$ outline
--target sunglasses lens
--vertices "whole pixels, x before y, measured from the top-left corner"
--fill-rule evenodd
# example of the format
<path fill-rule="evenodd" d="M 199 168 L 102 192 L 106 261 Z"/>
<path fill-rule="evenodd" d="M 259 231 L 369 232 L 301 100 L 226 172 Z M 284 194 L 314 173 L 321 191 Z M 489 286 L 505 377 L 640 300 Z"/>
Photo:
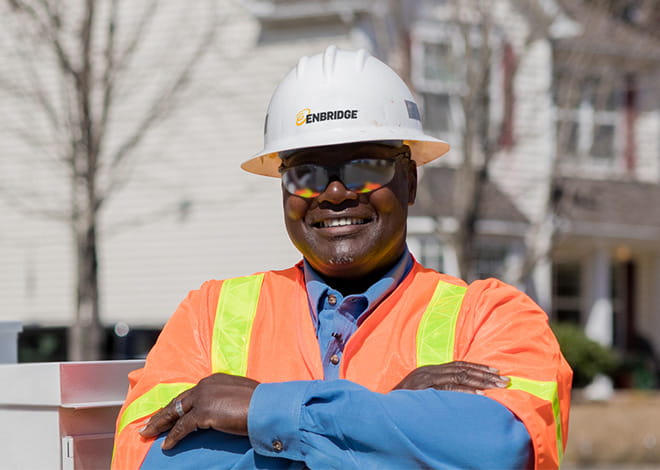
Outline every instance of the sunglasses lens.
<path fill-rule="evenodd" d="M 363 159 L 359 160 L 354 160 L 345 165 L 341 177 L 342 181 L 347 188 L 358 193 L 365 193 L 373 191 L 389 183 L 392 179 L 395 173 L 395 160 L 381 159 Z"/>
<path fill-rule="evenodd" d="M 359 193 L 367 193 L 375 190 L 389 183 L 395 174 L 395 166 L 396 160 L 390 159 L 359 159 L 350 161 L 339 167 L 336 173 L 338 178 L 347 189 Z M 324 191 L 330 181 L 332 170 L 322 166 L 310 164 L 305 164 L 292 167 L 282 171 L 282 182 L 285 189 L 290 193 L 305 198 L 314 198 Z"/>
<path fill-rule="evenodd" d="M 301 165 L 290 168 L 284 171 L 282 175 L 282 182 L 286 190 L 290 193 L 306 198 L 312 198 L 318 196 L 323 189 L 327 186 L 328 178 L 324 168 L 316 165 Z"/>

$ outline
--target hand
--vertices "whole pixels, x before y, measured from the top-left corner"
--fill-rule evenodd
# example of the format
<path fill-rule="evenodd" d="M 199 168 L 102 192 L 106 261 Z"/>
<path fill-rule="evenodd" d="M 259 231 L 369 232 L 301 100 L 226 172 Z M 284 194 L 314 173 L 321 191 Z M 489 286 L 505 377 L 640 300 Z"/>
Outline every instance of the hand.
<path fill-rule="evenodd" d="M 511 379 L 500 376 L 497 369 L 483 365 L 459 361 L 438 365 L 430 365 L 419 367 L 408 374 L 393 390 L 419 390 L 433 388 L 438 390 L 457 391 L 480 394 L 482 390 L 492 388 L 505 388 Z"/>
<path fill-rule="evenodd" d="M 170 430 L 162 446 L 163 449 L 170 449 L 186 436 L 198 429 L 207 429 L 211 428 L 231 434 L 242 435 L 247 435 L 247 423 L 248 409 L 253 392 L 259 383 L 251 379 L 243 377 L 217 373 L 203 379 L 194 387 L 182 393 L 149 419 L 146 426 L 139 431 L 143 437 L 154 437 L 165 431 Z M 177 409 L 177 401 L 180 401 L 183 414 L 181 417 Z"/>

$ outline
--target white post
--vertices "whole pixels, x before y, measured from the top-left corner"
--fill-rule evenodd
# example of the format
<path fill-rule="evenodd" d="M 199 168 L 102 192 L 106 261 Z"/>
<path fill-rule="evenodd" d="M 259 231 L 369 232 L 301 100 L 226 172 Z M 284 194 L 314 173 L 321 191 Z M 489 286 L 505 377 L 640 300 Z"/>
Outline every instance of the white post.
<path fill-rule="evenodd" d="M 0 324 L 0 364 L 13 364 L 18 362 L 18 335 L 22 330 L 22 324 L 17 321 L 2 321 Z"/>
<path fill-rule="evenodd" d="M 535 293 L 535 300 L 549 316 L 552 310 L 552 262 L 548 256 L 545 256 L 541 259 L 539 259 L 534 268 L 532 275 Z"/>
<path fill-rule="evenodd" d="M 443 243 L 442 246 L 443 268 L 443 273 L 448 274 L 454 276 L 460 276 L 460 271 L 458 265 L 458 259 L 454 248 L 451 243 Z"/>
<path fill-rule="evenodd" d="M 590 294 L 588 316 L 586 320 L 585 332 L 588 337 L 606 346 L 611 346 L 613 342 L 613 308 L 611 294 L 611 283 L 610 256 L 608 250 L 603 247 L 598 247 L 590 259 L 591 267 L 588 278 L 589 286 L 588 290 Z"/>

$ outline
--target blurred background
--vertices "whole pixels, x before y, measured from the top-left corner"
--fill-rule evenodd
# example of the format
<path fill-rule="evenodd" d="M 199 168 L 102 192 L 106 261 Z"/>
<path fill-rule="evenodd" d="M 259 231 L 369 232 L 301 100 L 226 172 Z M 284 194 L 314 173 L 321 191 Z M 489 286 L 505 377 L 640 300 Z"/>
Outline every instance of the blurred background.
<path fill-rule="evenodd" d="M 418 100 L 426 131 L 452 144 L 450 154 L 421 169 L 418 199 L 409 219 L 408 247 L 424 265 L 470 280 L 495 276 L 526 290 L 546 311 L 575 374 L 575 395 L 566 466 L 660 464 L 660 366 L 660 2 L 653 0 L 209 0 L 183 2 L 108 0 L 0 0 L 0 317 L 0 339 L 9 362 L 143 358 L 177 304 L 204 281 L 287 267 L 300 258 L 287 238 L 282 219 L 278 180 L 243 173 L 238 165 L 261 149 L 265 112 L 274 87 L 300 56 L 321 52 L 330 44 L 349 49 L 365 48 L 403 76 Z"/>

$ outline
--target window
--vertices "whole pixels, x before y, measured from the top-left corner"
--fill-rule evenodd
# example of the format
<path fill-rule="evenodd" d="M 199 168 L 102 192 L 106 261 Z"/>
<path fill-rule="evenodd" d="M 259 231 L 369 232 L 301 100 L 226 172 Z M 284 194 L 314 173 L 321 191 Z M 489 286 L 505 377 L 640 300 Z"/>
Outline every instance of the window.
<path fill-rule="evenodd" d="M 454 84 L 456 80 L 456 74 L 453 67 L 454 63 L 451 54 L 451 48 L 449 43 L 435 43 L 425 42 L 423 45 L 423 59 L 424 79 L 433 82 L 437 82 L 442 86 L 450 86 Z"/>
<path fill-rule="evenodd" d="M 456 48 L 451 44 L 457 41 L 456 34 L 447 24 L 434 24 L 421 26 L 414 30 L 411 54 L 412 58 L 412 76 L 414 88 L 419 92 L 419 103 L 422 110 L 422 121 L 427 132 L 444 140 L 451 139 L 450 134 L 454 129 L 452 114 L 456 114 L 457 99 L 459 92 L 459 72 L 456 68 L 460 62 L 456 57 L 457 53 Z"/>
<path fill-rule="evenodd" d="M 431 134 L 443 139 L 450 139 L 449 134 L 453 131 L 452 118 L 452 109 L 457 91 L 457 74 L 455 68 L 456 60 L 453 55 L 450 39 L 444 36 L 436 41 L 423 40 L 413 46 L 413 79 L 415 83 L 415 87 L 420 93 L 424 128 Z"/>
<path fill-rule="evenodd" d="M 553 266 L 553 316 L 555 321 L 568 322 L 580 324 L 580 312 L 582 287 L 581 282 L 582 271 L 579 263 L 558 263 Z"/>
<path fill-rule="evenodd" d="M 430 134 L 455 143 L 461 142 L 459 135 L 463 128 L 463 123 L 466 118 L 462 106 L 465 99 L 473 99 L 484 89 L 483 82 L 490 92 L 490 105 L 487 111 L 492 113 L 494 128 L 501 117 L 503 104 L 499 101 L 497 87 L 501 74 L 494 73 L 493 65 L 501 62 L 502 37 L 492 31 L 488 32 L 492 35 L 489 41 L 484 41 L 484 28 L 478 24 L 458 26 L 456 22 L 430 21 L 422 20 L 412 28 L 411 49 L 411 75 L 414 88 L 418 93 L 419 103 L 422 110 L 424 128 Z M 474 89 L 469 90 L 469 83 Z"/>
<path fill-rule="evenodd" d="M 622 88 L 621 80 L 604 75 L 600 76 L 593 75 L 580 77 L 561 70 L 555 78 L 554 89 L 554 97 L 557 108 L 557 153 L 566 162 L 584 164 L 591 166 L 614 167 L 618 160 L 623 139 L 621 126 Z"/>
<path fill-rule="evenodd" d="M 440 136 L 445 136 L 450 133 L 451 129 L 450 108 L 450 99 L 448 93 L 422 93 L 423 105 L 423 120 L 425 128 L 428 132 Z"/>
<path fill-rule="evenodd" d="M 443 252 L 443 248 L 438 239 L 432 236 L 424 236 L 416 235 L 408 237 L 408 245 L 411 252 L 420 263 L 426 267 L 438 271 L 443 272 L 444 268 Z"/>
<path fill-rule="evenodd" d="M 68 335 L 68 327 L 46 327 L 34 325 L 27 325 L 19 335 L 18 342 L 18 359 L 20 363 L 63 361 L 67 361 Z M 104 331 L 104 348 L 101 354 L 103 360 L 111 360 L 144 358 L 155 343 L 157 338 L 160 333 L 160 329 L 154 328 L 132 328 L 120 333 L 116 328 L 106 327 Z"/>
<path fill-rule="evenodd" d="M 475 256 L 472 263 L 474 274 L 474 279 L 485 279 L 491 277 L 500 277 L 505 267 L 510 250 L 508 245 L 504 243 L 489 242 L 483 241 L 477 244 Z"/>

